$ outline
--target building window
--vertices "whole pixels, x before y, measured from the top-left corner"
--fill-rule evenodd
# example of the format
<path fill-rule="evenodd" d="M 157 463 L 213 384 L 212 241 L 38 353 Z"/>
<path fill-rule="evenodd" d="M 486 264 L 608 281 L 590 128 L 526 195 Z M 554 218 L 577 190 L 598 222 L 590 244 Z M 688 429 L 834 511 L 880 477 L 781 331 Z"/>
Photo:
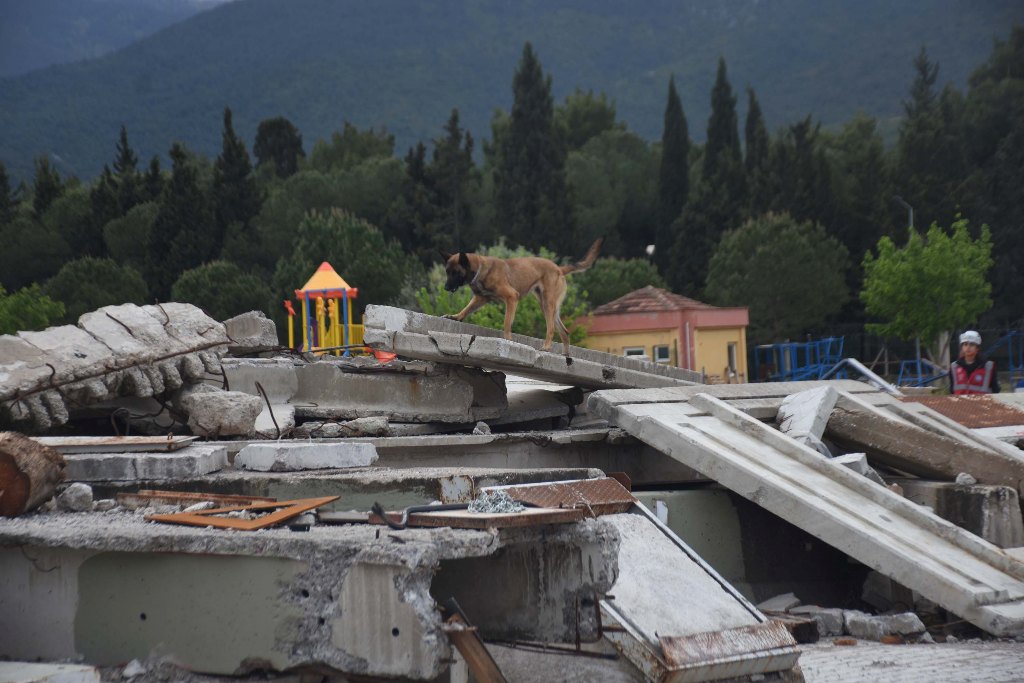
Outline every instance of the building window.
<path fill-rule="evenodd" d="M 653 347 L 654 357 L 654 362 L 664 364 L 670 363 L 670 347 L 667 345 L 656 345 Z"/>
<path fill-rule="evenodd" d="M 648 358 L 646 355 L 644 347 L 623 347 L 623 355 L 626 357 L 644 358 L 644 359 Z"/>
<path fill-rule="evenodd" d="M 728 360 L 728 368 L 729 372 L 735 374 L 737 371 L 737 347 L 739 345 L 735 342 L 729 342 L 727 346 Z"/>

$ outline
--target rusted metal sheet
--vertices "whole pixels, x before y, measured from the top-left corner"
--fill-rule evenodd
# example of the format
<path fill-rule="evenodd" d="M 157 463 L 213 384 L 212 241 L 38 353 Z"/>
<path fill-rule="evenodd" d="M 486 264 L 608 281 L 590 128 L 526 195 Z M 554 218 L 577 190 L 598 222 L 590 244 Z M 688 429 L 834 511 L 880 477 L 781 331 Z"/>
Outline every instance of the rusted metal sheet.
<path fill-rule="evenodd" d="M 697 664 L 742 658 L 749 658 L 757 653 L 771 651 L 796 645 L 795 641 L 784 624 L 777 621 L 768 622 L 718 631 L 700 633 L 684 636 L 663 636 L 659 638 L 665 660 L 674 669 L 689 667 Z"/>
<path fill-rule="evenodd" d="M 529 508 L 517 513 L 473 513 L 466 510 L 451 510 L 447 511 L 410 513 L 406 522 L 407 527 L 444 527 L 474 529 L 506 528 L 552 524 L 569 523 L 579 521 L 589 516 L 584 509 Z M 401 522 L 402 512 L 387 512 L 388 517 L 395 522 Z M 383 524 L 384 520 L 375 514 L 370 514 L 370 523 Z"/>
<path fill-rule="evenodd" d="M 38 442 L 62 453 L 70 454 L 81 453 L 156 452 L 166 452 L 178 450 L 186 447 L 199 438 L 196 436 L 130 436 L 88 437 L 84 436 L 66 437 L 33 437 Z"/>
<path fill-rule="evenodd" d="M 1015 426 L 1024 425 L 1024 412 L 986 395 L 968 396 L 947 396 L 914 396 L 902 397 L 902 401 L 922 404 L 965 427 L 972 429 Z"/>
<path fill-rule="evenodd" d="M 609 477 L 604 478 L 542 483 L 501 487 L 491 487 L 484 490 L 501 490 L 507 493 L 513 500 L 543 508 L 580 509 L 586 510 L 589 516 L 627 512 L 636 501 L 629 491 L 616 479 Z"/>
<path fill-rule="evenodd" d="M 262 502 L 276 502 L 275 498 L 195 492 L 185 492 L 154 490 L 141 490 L 134 493 L 125 492 L 116 494 L 116 500 L 119 505 L 132 509 L 148 507 L 155 505 L 190 505 L 209 501 L 223 506 L 236 505 L 249 505 Z"/>
<path fill-rule="evenodd" d="M 145 520 L 205 527 L 241 530 L 257 530 L 272 527 L 308 511 L 337 500 L 340 496 L 323 497 L 285 501 L 257 503 L 249 505 L 231 506 L 189 513 L 146 515 Z M 259 512 L 272 510 L 274 511 L 254 519 L 247 519 L 236 517 L 222 517 L 218 515 L 240 512 Z"/>

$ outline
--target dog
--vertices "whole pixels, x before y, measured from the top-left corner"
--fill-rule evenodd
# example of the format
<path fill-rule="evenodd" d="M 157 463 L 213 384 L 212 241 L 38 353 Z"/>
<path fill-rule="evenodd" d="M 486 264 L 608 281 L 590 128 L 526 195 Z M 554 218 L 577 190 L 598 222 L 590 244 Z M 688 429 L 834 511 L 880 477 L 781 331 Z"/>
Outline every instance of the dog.
<path fill-rule="evenodd" d="M 546 333 L 542 349 L 548 352 L 551 348 L 556 328 L 567 356 L 569 348 L 569 334 L 560 317 L 560 309 L 566 293 L 566 274 L 586 270 L 595 262 L 604 239 L 599 237 L 591 246 L 582 260 L 574 264 L 562 266 L 542 257 L 522 257 L 505 259 L 464 252 L 453 254 L 442 252 L 447 275 L 445 289 L 452 293 L 467 283 L 473 293 L 473 297 L 464 309 L 457 314 L 444 317 L 461 321 L 490 301 L 502 301 L 505 305 L 503 332 L 505 339 L 511 340 L 511 329 L 519 301 L 531 292 L 539 298 L 546 325 Z"/>

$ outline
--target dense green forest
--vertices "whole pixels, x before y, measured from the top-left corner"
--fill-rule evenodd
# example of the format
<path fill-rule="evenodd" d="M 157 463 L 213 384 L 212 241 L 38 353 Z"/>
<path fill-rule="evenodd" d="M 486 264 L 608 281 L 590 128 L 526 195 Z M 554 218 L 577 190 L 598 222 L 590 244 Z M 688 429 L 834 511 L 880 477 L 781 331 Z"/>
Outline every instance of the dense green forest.
<path fill-rule="evenodd" d="M 385 127 L 401 151 L 432 137 L 453 107 L 460 111 L 462 125 L 479 140 L 489 137 L 493 109 L 511 107 L 509 77 L 524 42 L 532 42 L 553 80 L 553 94 L 559 102 L 578 88 L 606 94 L 629 129 L 648 141 L 659 139 L 666 82 L 672 74 L 689 119 L 704 123 L 710 111 L 709 93 L 719 56 L 726 58 L 736 92 L 755 87 L 769 131 L 809 115 L 834 130 L 859 110 L 875 118 L 887 144 L 895 140 L 908 65 L 922 44 L 942 67 L 942 80 L 963 89 L 971 68 L 981 62 L 1014 21 L 1024 22 L 1024 5 L 1017 0 L 891 2 L 887 0 L 649 0 L 640 3 L 621 0 L 473 0 L 422 3 L 399 0 L 238 0 L 198 14 L 103 58 L 52 67 L 0 82 L 0 157 L 14 179 L 29 180 L 34 157 L 46 154 L 61 173 L 92 181 L 108 161 L 111 132 L 126 124 L 141 157 L 159 154 L 164 165 L 175 140 L 212 159 L 221 145 L 217 124 L 224 106 L 232 107 L 238 134 L 251 141 L 261 120 L 280 115 L 295 123 L 309 142 L 328 137 L 347 120 L 362 129 Z M 690 131 L 695 140 L 703 143 L 705 132 L 701 124 Z"/>
<path fill-rule="evenodd" d="M 44 155 L 36 160 L 31 183 L 16 186 L 0 165 L 0 309 L 0 326 L 73 320 L 83 312 L 108 303 L 185 300 L 202 306 L 219 319 L 258 307 L 281 319 L 281 303 L 326 259 L 361 293 L 357 304 L 389 303 L 441 312 L 453 303 L 441 297 L 437 251 L 492 245 L 578 258 L 597 235 L 607 237 L 601 261 L 589 272 L 573 277 L 572 308 L 577 314 L 645 284 L 666 284 L 676 291 L 722 305 L 750 305 L 752 343 L 794 338 L 834 323 L 867 323 L 860 300 L 866 254 L 887 237 L 897 244 L 906 242 L 909 206 L 916 226 L 958 227 L 991 240 L 995 262 L 989 276 L 994 304 L 984 321 L 997 327 L 1020 323 L 1024 256 L 1024 27 L 1016 27 L 972 73 L 966 90 L 940 85 L 939 66 L 923 48 L 907 66 L 903 112 L 894 146 L 884 147 L 876 119 L 858 113 L 831 132 L 806 116 L 769 133 L 756 90 L 735 91 L 725 59 L 717 64 L 705 121 L 690 117 L 671 76 L 663 84 L 661 140 L 652 144 L 629 130 L 606 95 L 582 90 L 556 102 L 549 73 L 531 43 L 524 46 L 512 76 L 513 105 L 495 112 L 479 164 L 476 139 L 464 128 L 458 108 L 451 108 L 430 140 L 399 150 L 392 133 L 345 123 L 327 138 L 308 144 L 298 126 L 282 115 L 262 120 L 250 146 L 237 133 L 229 107 L 220 112 L 220 149 L 213 160 L 178 142 L 169 148 L 170 168 L 136 153 L 128 127 L 110 132 L 108 164 L 91 184 L 62 175 Z M 705 131 L 703 145 L 693 140 L 696 129 Z M 930 273 L 941 289 L 945 273 Z"/>

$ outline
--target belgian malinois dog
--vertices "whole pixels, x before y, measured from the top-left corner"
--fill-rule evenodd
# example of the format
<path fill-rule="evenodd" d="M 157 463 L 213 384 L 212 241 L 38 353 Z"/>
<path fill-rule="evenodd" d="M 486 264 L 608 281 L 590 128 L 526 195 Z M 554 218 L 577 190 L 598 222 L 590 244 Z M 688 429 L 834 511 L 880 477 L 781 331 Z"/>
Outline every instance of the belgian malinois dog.
<path fill-rule="evenodd" d="M 449 318 L 461 321 L 490 301 L 502 301 L 506 305 L 503 329 L 505 339 L 511 339 L 511 328 L 520 299 L 532 292 L 538 297 L 546 321 L 546 334 L 542 350 L 550 350 L 556 327 L 567 356 L 569 347 L 568 331 L 560 319 L 560 309 L 566 293 L 566 274 L 588 269 L 597 258 L 604 238 L 599 238 L 591 246 L 583 259 L 575 264 L 560 266 L 548 259 L 537 257 L 524 257 L 505 259 L 464 252 L 453 254 L 442 252 L 447 274 L 445 289 L 451 292 L 468 283 L 474 296 L 463 310 Z"/>

